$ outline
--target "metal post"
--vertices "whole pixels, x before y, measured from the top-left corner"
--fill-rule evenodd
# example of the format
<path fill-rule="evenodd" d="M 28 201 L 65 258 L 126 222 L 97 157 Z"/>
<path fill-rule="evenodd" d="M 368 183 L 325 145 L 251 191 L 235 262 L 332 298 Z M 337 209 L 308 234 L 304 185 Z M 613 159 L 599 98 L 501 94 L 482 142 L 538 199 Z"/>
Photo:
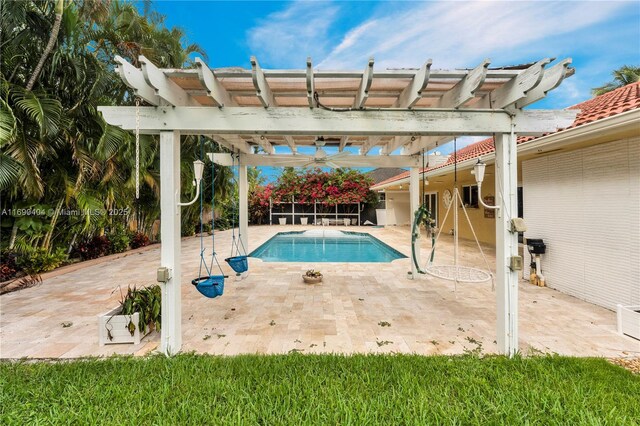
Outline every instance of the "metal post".
<path fill-rule="evenodd" d="M 181 329 L 181 215 L 179 204 L 180 200 L 180 133 L 176 131 L 161 131 L 160 136 L 160 158 L 161 222 L 161 266 L 170 269 L 170 278 L 163 285 L 161 334 L 160 351 L 167 355 L 173 355 L 180 351 L 182 342 Z"/>
<path fill-rule="evenodd" d="M 413 229 L 415 218 L 415 213 L 419 207 L 419 168 L 415 167 L 410 167 L 410 178 L 409 187 L 410 199 L 411 229 Z M 418 271 L 414 262 L 410 262 L 411 264 L 411 274 L 413 279 L 417 278 Z M 420 259 L 419 238 L 412 244 L 416 244 L 416 258 L 419 264 L 420 263 Z M 418 230 L 419 233 L 419 227 Z"/>
<path fill-rule="evenodd" d="M 511 231 L 510 219 L 517 216 L 517 157 L 516 138 L 515 133 L 510 134 L 497 134 L 495 140 L 496 161 L 495 165 L 496 187 L 496 198 L 501 206 L 496 221 L 496 293 L 497 315 L 497 344 L 499 352 L 512 356 L 518 351 L 518 272 L 510 269 L 510 258 L 518 255 L 518 246 L 517 233 Z"/>
<path fill-rule="evenodd" d="M 248 254 L 249 249 L 248 240 L 248 189 L 247 170 L 247 166 L 241 165 L 238 167 L 239 179 L 239 185 L 238 189 L 239 195 L 239 228 L 241 243 L 241 245 Z"/>

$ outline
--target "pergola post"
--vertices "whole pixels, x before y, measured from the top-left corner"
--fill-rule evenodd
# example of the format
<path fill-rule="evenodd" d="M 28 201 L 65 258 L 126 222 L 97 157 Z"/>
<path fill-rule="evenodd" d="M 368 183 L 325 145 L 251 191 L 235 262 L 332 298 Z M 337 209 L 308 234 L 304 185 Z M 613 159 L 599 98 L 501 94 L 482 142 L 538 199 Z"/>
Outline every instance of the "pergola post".
<path fill-rule="evenodd" d="M 161 131 L 160 136 L 160 144 L 161 236 L 161 266 L 169 269 L 169 279 L 163 284 L 162 305 L 162 317 L 160 351 L 167 355 L 173 355 L 180 351 L 182 342 L 181 322 L 181 212 L 178 203 L 180 199 L 180 133 L 176 131 Z"/>
<path fill-rule="evenodd" d="M 410 178 L 409 187 L 410 199 L 411 229 L 413 229 L 415 218 L 415 213 L 418 209 L 420 205 L 419 194 L 420 185 L 419 184 L 419 175 L 420 171 L 418 167 L 410 167 Z M 418 239 L 411 243 L 416 245 L 416 260 L 420 263 L 419 246 L 419 227 L 418 230 Z M 412 259 L 411 264 L 411 275 L 414 280 L 417 276 L 418 270 Z"/>
<path fill-rule="evenodd" d="M 239 165 L 238 170 L 239 175 L 238 179 L 239 185 L 238 189 L 239 197 L 239 227 L 241 246 L 248 252 L 243 254 L 248 254 L 249 249 L 248 242 L 248 190 L 247 169 L 247 165 Z"/>
<path fill-rule="evenodd" d="M 518 256 L 518 232 L 511 232 L 511 219 L 517 216 L 517 157 L 516 134 L 496 134 L 495 141 L 495 184 L 496 198 L 501 206 L 496 223 L 496 293 L 497 315 L 497 341 L 498 351 L 509 356 L 514 356 L 518 349 L 518 271 L 511 269 L 510 261 L 512 257 Z"/>

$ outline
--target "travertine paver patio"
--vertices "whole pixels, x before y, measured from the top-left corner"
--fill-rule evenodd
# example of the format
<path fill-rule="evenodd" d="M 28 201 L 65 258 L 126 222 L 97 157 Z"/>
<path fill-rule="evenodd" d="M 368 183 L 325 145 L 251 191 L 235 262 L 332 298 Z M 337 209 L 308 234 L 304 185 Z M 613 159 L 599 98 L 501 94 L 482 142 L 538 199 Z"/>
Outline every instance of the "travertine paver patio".
<path fill-rule="evenodd" d="M 183 239 L 183 350 L 219 354 L 304 352 L 400 352 L 426 354 L 455 354 L 480 348 L 484 352 L 495 352 L 495 297 L 490 284 L 459 284 L 457 293 L 453 291 L 453 283 L 423 276 L 413 282 L 405 278 L 410 266 L 409 258 L 383 264 L 337 264 L 267 263 L 254 259 L 250 261 L 250 275 L 242 281 L 227 280 L 224 296 L 213 300 L 201 297 L 188 282 L 197 274 L 199 239 Z M 154 350 L 159 340 L 159 334 L 151 334 L 139 345 L 98 345 L 97 315 L 117 305 L 119 293 L 115 288 L 153 283 L 159 260 L 158 248 L 48 279 L 40 286 L 0 296 L 0 357 L 5 358 L 77 357 L 89 355 L 142 354 Z M 520 347 L 525 352 L 535 350 L 571 355 L 610 356 L 636 355 L 640 353 L 640 342 L 615 334 L 615 313 L 547 288 L 539 288 L 520 282 Z M 348 229 L 369 232 L 405 254 L 409 254 L 409 229 L 400 227 L 386 229 L 349 227 Z M 278 231 L 304 229 L 294 226 L 250 227 L 250 248 L 254 249 Z M 300 275 L 308 268 L 321 269 L 325 276 L 323 284 L 312 286 L 303 284 Z M 218 251 L 224 255 L 230 251 L 231 231 L 217 232 Z M 462 253 L 462 262 L 483 266 L 472 244 L 466 245 Z M 438 261 L 450 262 L 452 243 L 445 239 L 437 255 Z M 422 254 L 425 260 L 428 252 L 426 243 Z M 493 250 L 488 250 L 493 263 Z"/>

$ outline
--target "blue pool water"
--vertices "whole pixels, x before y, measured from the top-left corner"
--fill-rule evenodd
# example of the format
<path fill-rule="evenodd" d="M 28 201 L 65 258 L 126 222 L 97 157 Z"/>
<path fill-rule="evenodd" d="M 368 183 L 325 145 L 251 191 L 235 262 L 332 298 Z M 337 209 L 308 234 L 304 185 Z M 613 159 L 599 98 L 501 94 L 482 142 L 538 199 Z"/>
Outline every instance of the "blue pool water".
<path fill-rule="evenodd" d="M 389 262 L 398 259 L 407 257 L 369 234 L 352 232 L 345 232 L 334 230 L 323 230 L 319 229 L 301 232 L 283 232 L 277 234 L 248 255 L 259 258 L 266 262 Z"/>

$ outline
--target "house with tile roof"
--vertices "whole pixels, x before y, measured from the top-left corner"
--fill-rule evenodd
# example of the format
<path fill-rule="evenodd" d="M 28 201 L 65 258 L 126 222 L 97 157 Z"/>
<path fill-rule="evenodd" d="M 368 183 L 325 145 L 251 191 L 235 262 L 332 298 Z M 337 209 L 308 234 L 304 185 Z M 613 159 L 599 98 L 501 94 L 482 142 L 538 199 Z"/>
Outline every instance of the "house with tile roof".
<path fill-rule="evenodd" d="M 634 83 L 570 107 L 581 111 L 571 126 L 539 137 L 518 137 L 518 211 L 506 213 L 523 218 L 528 226 L 523 238 L 542 238 L 548 247 L 542 259 L 542 266 L 547 285 L 590 302 L 612 309 L 618 304 L 640 305 L 640 83 Z M 459 190 L 480 242 L 495 245 L 495 224 L 494 211 L 484 208 L 478 201 L 477 187 L 471 171 L 480 158 L 487 166 L 481 195 L 487 204 L 499 203 L 500 195 L 495 193 L 494 142 L 491 137 L 455 151 L 444 164 L 421 171 L 424 182 L 424 201 L 433 213 L 437 226 L 449 233 L 453 227 L 452 215 L 444 222 L 445 204 L 455 185 Z M 374 185 L 371 189 L 385 193 L 387 225 L 409 225 L 411 218 L 409 207 L 409 172 L 404 172 Z M 458 234 L 460 238 L 472 239 L 471 229 L 464 220 L 460 220 Z M 524 264 L 529 265 L 527 250 L 523 250 L 525 255 Z"/>

